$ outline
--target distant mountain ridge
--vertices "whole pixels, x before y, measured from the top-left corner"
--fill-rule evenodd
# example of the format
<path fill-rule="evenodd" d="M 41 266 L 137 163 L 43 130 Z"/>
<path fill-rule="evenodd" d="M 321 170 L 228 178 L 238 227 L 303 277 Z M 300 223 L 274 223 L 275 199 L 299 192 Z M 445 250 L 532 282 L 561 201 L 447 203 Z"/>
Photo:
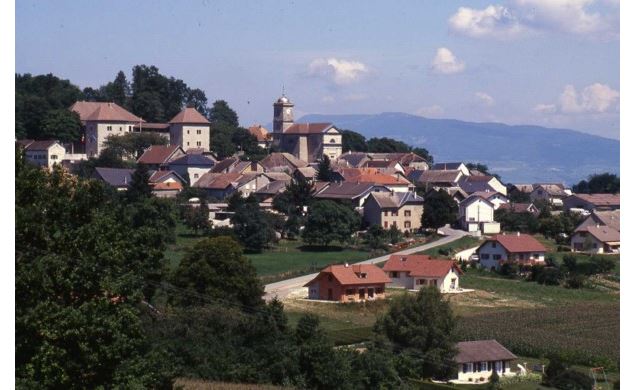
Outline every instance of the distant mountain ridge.
<path fill-rule="evenodd" d="M 592 173 L 609 172 L 619 174 L 619 141 L 588 134 L 568 129 L 559 129 L 528 125 L 509 125 L 498 123 L 479 123 L 448 119 L 431 119 L 403 113 L 383 113 L 372 115 L 336 115 L 310 114 L 302 117 L 296 122 L 332 122 L 337 128 L 357 131 L 368 138 L 377 137 L 391 137 L 405 142 L 411 145 L 424 147 L 431 152 L 436 162 L 449 162 L 456 161 L 486 163 L 492 172 L 500 174 L 504 181 L 517 183 L 550 182 L 563 182 L 569 185 L 574 184 Z"/>

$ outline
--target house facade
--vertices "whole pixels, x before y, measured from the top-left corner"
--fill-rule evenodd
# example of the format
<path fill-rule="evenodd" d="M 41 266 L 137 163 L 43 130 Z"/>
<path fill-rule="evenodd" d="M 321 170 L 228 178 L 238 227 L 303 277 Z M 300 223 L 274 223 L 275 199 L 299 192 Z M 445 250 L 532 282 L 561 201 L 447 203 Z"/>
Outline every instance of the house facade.
<path fill-rule="evenodd" d="M 478 195 L 474 194 L 459 203 L 459 222 L 462 228 L 463 229 L 469 232 L 480 232 L 484 234 L 495 234 L 500 232 L 500 224 L 494 220 L 494 204 L 490 201 Z"/>
<path fill-rule="evenodd" d="M 556 207 L 562 207 L 565 198 L 571 195 L 571 191 L 565 188 L 564 184 L 556 183 L 537 183 L 533 185 L 533 189 L 530 194 L 530 198 L 532 202 L 540 201 L 544 201 Z"/>
<path fill-rule="evenodd" d="M 65 158 L 66 152 L 65 148 L 58 142 L 54 140 L 49 140 L 47 141 L 32 141 L 25 144 L 24 151 L 26 160 L 32 164 L 43 167 L 51 168 L 56 164 L 61 164 Z"/>
<path fill-rule="evenodd" d="M 304 287 L 308 287 L 308 295 L 309 299 L 334 301 L 343 302 L 355 302 L 384 299 L 386 284 L 391 281 L 378 266 L 372 264 L 346 265 L 332 265 L 322 270 L 314 279 L 307 283 Z"/>
<path fill-rule="evenodd" d="M 458 366 L 456 377 L 450 382 L 463 383 L 487 383 L 495 370 L 500 377 L 516 375 L 511 370 L 512 363 L 517 357 L 503 346 L 495 340 L 479 340 L 477 341 L 465 341 L 457 343 L 458 354 L 456 355 L 455 360 Z"/>
<path fill-rule="evenodd" d="M 571 239 L 571 247 L 573 252 L 584 252 L 598 254 L 606 254 L 619 253 L 620 249 L 620 210 L 606 211 L 599 211 L 595 210 L 574 230 Z"/>
<path fill-rule="evenodd" d="M 215 160 L 211 156 L 207 156 L 200 154 L 187 154 L 178 158 L 171 160 L 168 165 L 170 169 L 178 173 L 182 177 L 183 177 L 192 185 L 204 174 L 211 170 L 215 163 Z"/>
<path fill-rule="evenodd" d="M 486 269 L 499 269 L 504 262 L 512 262 L 525 265 L 538 264 L 544 264 L 546 249 L 543 245 L 532 236 L 525 234 L 515 233 L 517 234 L 499 234 L 492 237 L 483 242 L 476 251 L 479 258 L 479 264 Z"/>
<path fill-rule="evenodd" d="M 391 280 L 390 287 L 398 287 L 412 290 L 427 286 L 435 286 L 441 293 L 445 293 L 459 291 L 459 279 L 462 272 L 454 261 L 433 259 L 426 255 L 391 255 L 389 259 L 383 267 L 383 270 Z"/>
<path fill-rule="evenodd" d="M 169 121 L 170 131 L 170 141 L 171 145 L 176 145 L 186 150 L 194 148 L 201 149 L 205 152 L 210 151 L 210 143 L 211 123 L 201 114 L 195 108 L 187 107 Z"/>
<path fill-rule="evenodd" d="M 403 232 L 411 232 L 419 230 L 421 226 L 421 219 L 424 209 L 424 199 L 413 192 L 372 192 L 363 205 L 363 212 L 364 220 L 371 225 L 378 225 L 386 229 L 390 229 L 392 225 Z"/>

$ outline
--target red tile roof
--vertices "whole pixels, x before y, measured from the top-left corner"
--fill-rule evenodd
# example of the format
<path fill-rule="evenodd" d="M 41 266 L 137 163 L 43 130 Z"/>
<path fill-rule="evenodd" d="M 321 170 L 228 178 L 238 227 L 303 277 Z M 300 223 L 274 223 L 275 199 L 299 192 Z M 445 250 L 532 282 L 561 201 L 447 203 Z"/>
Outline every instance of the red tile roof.
<path fill-rule="evenodd" d="M 190 107 L 187 107 L 180 112 L 168 122 L 171 124 L 211 124 L 208 120 L 194 108 Z"/>
<path fill-rule="evenodd" d="M 322 133 L 333 125 L 330 123 L 297 123 L 284 130 L 284 134 L 317 134 Z"/>
<path fill-rule="evenodd" d="M 342 168 L 340 172 L 346 181 L 363 183 L 362 182 L 378 184 L 379 185 L 397 185 L 408 186 L 412 184 L 400 175 L 396 174 L 392 175 L 380 172 L 378 169 L 370 168 Z"/>
<path fill-rule="evenodd" d="M 182 190 L 183 188 L 182 184 L 179 182 L 161 182 L 153 184 L 153 190 Z"/>
<path fill-rule="evenodd" d="M 255 137 L 258 141 L 259 142 L 265 142 L 270 140 L 271 136 L 267 130 L 267 129 L 260 125 L 255 125 L 248 128 L 249 133 Z"/>
<path fill-rule="evenodd" d="M 181 147 L 177 145 L 170 145 L 166 146 L 160 145 L 152 145 L 139 158 L 137 162 L 144 164 L 163 164 L 169 162 L 170 157 Z"/>
<path fill-rule="evenodd" d="M 373 264 L 361 264 L 357 265 L 332 265 L 322 270 L 316 277 L 304 286 L 307 287 L 324 274 L 329 272 L 343 286 L 349 285 L 372 284 L 390 283 L 391 279 L 386 276 L 382 269 Z M 362 274 L 366 274 L 366 277 L 362 277 Z"/>
<path fill-rule="evenodd" d="M 430 256 L 424 255 L 391 255 L 389 259 L 385 264 L 383 268 L 384 272 L 401 271 L 409 272 L 410 276 L 435 277 L 444 277 L 452 268 L 459 274 L 463 274 L 454 261 L 450 260 L 431 259 Z"/>
<path fill-rule="evenodd" d="M 488 242 L 496 241 L 510 253 L 531 252 L 546 252 L 547 250 L 541 243 L 532 236 L 527 234 L 498 234 L 487 240 L 481 246 L 481 247 Z"/>
<path fill-rule="evenodd" d="M 113 102 L 95 102 L 77 101 L 70 108 L 71 111 L 77 112 L 81 121 L 105 121 L 128 122 L 133 122 L 135 123 L 144 122 L 141 118 L 131 113 L 122 107 Z"/>
<path fill-rule="evenodd" d="M 598 193 L 596 194 L 577 194 L 571 195 L 571 198 L 578 198 L 593 205 L 598 206 L 611 206 L 620 205 L 620 194 L 606 194 Z"/>

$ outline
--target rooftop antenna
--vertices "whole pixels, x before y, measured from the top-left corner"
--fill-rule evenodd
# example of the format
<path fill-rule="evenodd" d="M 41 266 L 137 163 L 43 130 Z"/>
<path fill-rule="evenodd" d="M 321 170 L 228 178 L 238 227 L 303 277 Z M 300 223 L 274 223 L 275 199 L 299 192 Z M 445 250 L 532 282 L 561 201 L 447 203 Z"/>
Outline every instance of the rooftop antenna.
<path fill-rule="evenodd" d="M 282 96 L 285 96 L 285 87 L 283 82 L 282 87 Z"/>

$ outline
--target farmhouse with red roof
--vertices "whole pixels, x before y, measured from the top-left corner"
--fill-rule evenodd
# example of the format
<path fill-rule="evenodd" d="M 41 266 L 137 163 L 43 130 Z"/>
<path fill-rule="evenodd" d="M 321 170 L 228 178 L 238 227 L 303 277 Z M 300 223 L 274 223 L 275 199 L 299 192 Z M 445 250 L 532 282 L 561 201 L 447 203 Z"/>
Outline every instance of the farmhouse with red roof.
<path fill-rule="evenodd" d="M 502 263 L 509 261 L 524 264 L 544 263 L 546 249 L 540 242 L 530 235 L 517 233 L 515 234 L 498 234 L 487 240 L 477 249 L 480 265 L 488 269 L 498 269 Z"/>
<path fill-rule="evenodd" d="M 344 265 L 332 265 L 324 269 L 312 280 L 305 285 L 309 290 L 309 299 L 337 301 L 342 302 L 356 302 L 369 300 L 384 299 L 386 284 L 392 281 L 388 278 L 380 268 L 372 264 L 368 264 L 350 265 L 346 264 Z"/>
<path fill-rule="evenodd" d="M 402 287 L 408 289 L 418 289 L 425 286 L 435 286 L 443 293 L 451 292 L 459 290 L 459 276 L 463 273 L 454 261 L 433 259 L 426 255 L 391 255 L 389 259 L 383 267 L 383 271 L 391 280 L 390 287 Z"/>

